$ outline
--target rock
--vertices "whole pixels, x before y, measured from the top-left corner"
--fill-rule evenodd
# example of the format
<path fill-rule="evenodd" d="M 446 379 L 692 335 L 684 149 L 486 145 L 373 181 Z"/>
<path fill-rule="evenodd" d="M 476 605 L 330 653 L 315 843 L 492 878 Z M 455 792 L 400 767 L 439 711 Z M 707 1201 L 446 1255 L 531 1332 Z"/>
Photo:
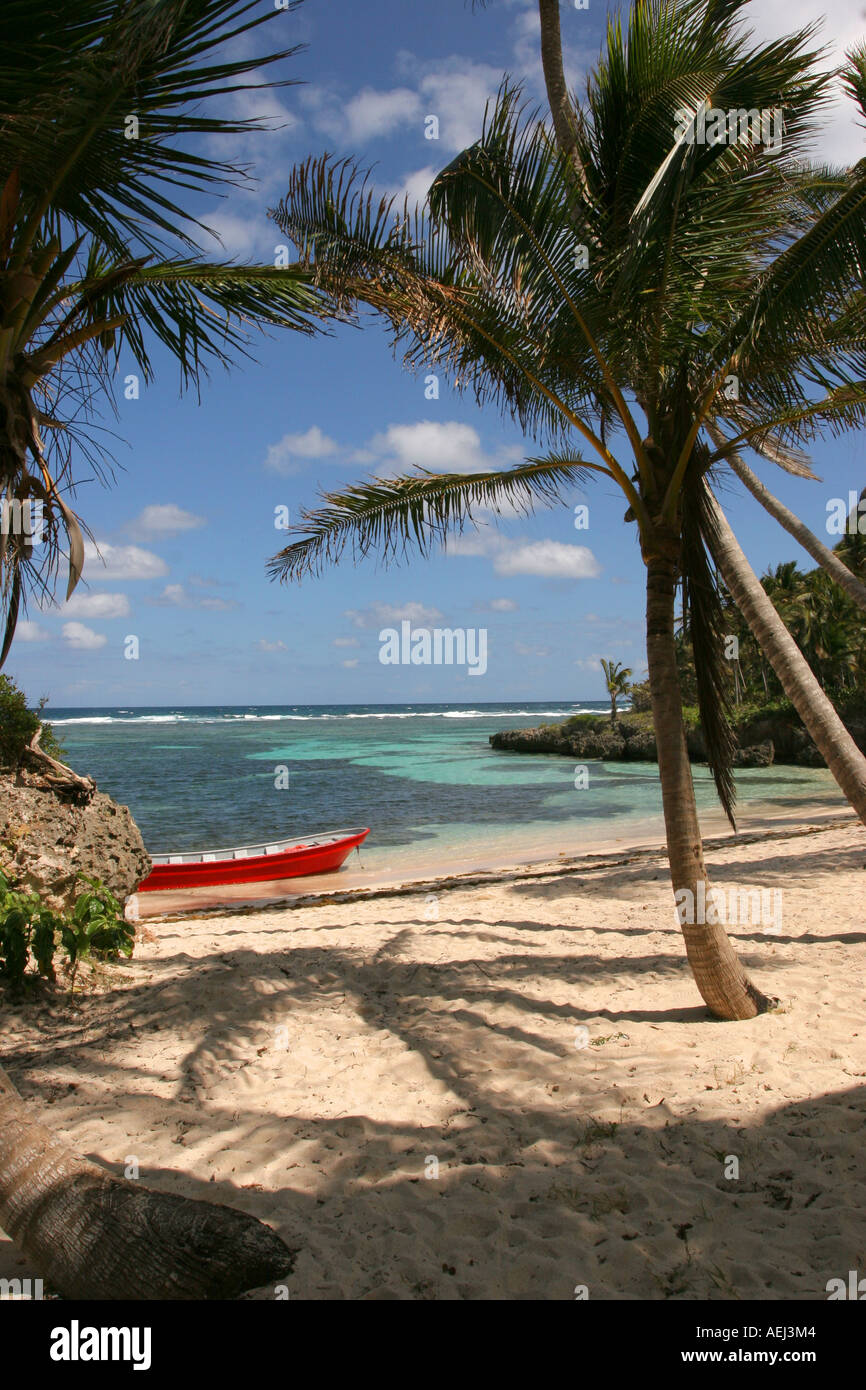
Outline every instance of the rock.
<path fill-rule="evenodd" d="M 636 731 L 627 738 L 623 758 L 629 761 L 657 761 L 657 752 L 655 736 L 651 733 L 644 731 Z"/>
<path fill-rule="evenodd" d="M 571 752 L 570 741 L 559 726 L 541 726 L 534 729 L 503 731 L 490 736 L 490 744 L 493 748 L 519 751 L 561 753 L 567 754 Z"/>
<path fill-rule="evenodd" d="M 641 711 L 622 715 L 613 726 L 607 717 L 572 716 L 562 724 L 499 732 L 488 738 L 492 748 L 525 753 L 539 752 L 566 755 L 576 759 L 639 761 L 658 761 L 651 716 Z M 734 767 L 759 768 L 782 764 L 820 768 L 825 766 L 824 760 L 794 712 L 772 709 L 746 719 L 735 718 L 734 727 L 739 746 L 734 756 Z M 686 739 L 689 758 L 693 762 L 707 762 L 706 743 L 701 729 L 691 717 L 686 724 Z M 845 724 L 861 751 L 866 752 L 866 715 L 853 708 L 843 712 Z"/>
<path fill-rule="evenodd" d="M 0 869 L 16 885 L 37 892 L 47 907 L 59 912 L 68 911 L 85 886 L 77 874 L 100 879 L 121 902 L 131 895 L 151 868 L 151 862 L 130 811 L 97 790 L 87 805 L 79 804 L 71 797 L 38 788 L 19 777 L 0 776 Z"/>
<path fill-rule="evenodd" d="M 734 754 L 733 762 L 734 766 L 744 768 L 769 767 L 773 765 L 774 759 L 774 747 L 773 742 L 769 740 L 759 745 L 737 749 Z"/>

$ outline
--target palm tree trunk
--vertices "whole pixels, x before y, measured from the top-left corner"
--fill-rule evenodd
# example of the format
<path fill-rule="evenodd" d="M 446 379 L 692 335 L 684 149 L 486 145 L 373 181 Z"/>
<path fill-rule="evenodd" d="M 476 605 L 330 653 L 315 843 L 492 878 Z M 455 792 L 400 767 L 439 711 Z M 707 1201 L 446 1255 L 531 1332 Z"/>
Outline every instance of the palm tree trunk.
<path fill-rule="evenodd" d="M 661 784 L 669 863 L 674 894 L 687 889 L 694 905 L 700 901 L 698 883 L 704 882 L 703 897 L 708 897 L 707 876 L 683 720 L 674 631 L 674 612 L 677 572 L 673 560 L 651 555 L 647 561 L 647 650 L 651 699 Z M 688 959 L 701 995 L 713 1014 L 722 1019 L 746 1019 L 766 1010 L 772 1003 L 750 982 L 721 923 L 681 923 Z"/>
<path fill-rule="evenodd" d="M 736 451 L 732 449 L 726 451 L 726 458 L 732 469 L 757 500 L 839 584 L 865 613 L 866 611 L 866 587 L 831 549 L 824 545 L 801 520 L 770 492 Z M 724 435 L 713 427 L 708 427 L 708 432 L 718 448 L 724 447 Z"/>
<path fill-rule="evenodd" d="M 709 494 L 709 500 L 719 535 L 714 557 L 728 589 L 811 737 L 841 789 L 862 821 L 866 824 L 866 760 L 829 700 L 744 555 L 717 501 Z"/>
<path fill-rule="evenodd" d="M 560 0 L 539 0 L 541 55 L 546 88 L 558 147 L 562 152 L 568 154 L 580 174 L 584 173 L 577 159 L 573 106 L 568 93 L 563 66 L 560 21 Z"/>
<path fill-rule="evenodd" d="M 672 562 L 659 558 L 647 559 L 647 642 L 650 688 L 662 790 L 669 863 L 674 891 L 688 887 L 696 901 L 698 880 L 707 881 L 690 765 L 687 752 L 674 635 L 674 618 L 677 569 Z M 772 1003 L 751 984 L 722 925 L 682 923 L 687 954 L 700 993 L 711 1011 L 722 1019 L 746 1019 L 766 1010 Z M 559 0 L 539 0 L 542 64 L 558 149 L 570 156 L 582 181 L 586 177 L 576 155 L 574 115 L 564 77 L 561 41 Z"/>
<path fill-rule="evenodd" d="M 273 1230 L 249 1215 L 224 1206 L 150 1190 L 134 1182 L 117 1179 L 69 1149 L 43 1125 L 34 1120 L 6 1074 L 0 1068 L 0 1225 L 31 1261 L 39 1274 L 67 1299 L 193 1300 L 230 1299 L 245 1291 L 285 1277 L 292 1267 L 293 1254 Z"/>

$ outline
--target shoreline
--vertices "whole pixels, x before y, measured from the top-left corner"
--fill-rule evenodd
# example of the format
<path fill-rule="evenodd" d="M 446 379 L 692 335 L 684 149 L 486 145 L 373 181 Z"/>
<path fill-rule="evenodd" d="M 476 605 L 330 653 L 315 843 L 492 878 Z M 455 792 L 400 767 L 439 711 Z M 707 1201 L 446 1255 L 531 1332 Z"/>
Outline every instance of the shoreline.
<path fill-rule="evenodd" d="M 666 857 L 663 830 L 654 823 L 641 834 L 599 840 L 591 850 L 574 853 L 559 851 L 558 855 L 492 864 L 481 863 L 419 876 L 377 874 L 367 880 L 348 882 L 346 870 L 295 880 L 285 880 L 133 895 L 130 920 L 146 922 L 171 921 L 244 914 L 411 895 L 539 878 L 555 878 L 575 871 L 600 871 L 635 862 Z M 860 824 L 852 810 L 840 807 L 838 811 L 823 811 L 804 818 L 802 814 L 744 817 L 741 830 L 713 835 L 711 826 L 704 826 L 704 848 L 710 851 L 825 833 Z M 727 826 L 721 815 L 711 818 Z"/>

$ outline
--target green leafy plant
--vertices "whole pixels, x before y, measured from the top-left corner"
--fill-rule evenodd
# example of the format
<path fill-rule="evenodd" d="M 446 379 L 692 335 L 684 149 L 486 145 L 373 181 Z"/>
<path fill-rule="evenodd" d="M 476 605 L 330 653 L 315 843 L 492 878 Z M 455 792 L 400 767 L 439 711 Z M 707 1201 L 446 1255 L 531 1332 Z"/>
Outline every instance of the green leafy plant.
<path fill-rule="evenodd" d="M 107 960 L 133 954 L 134 930 L 124 919 L 121 903 L 100 880 L 80 876 L 88 886 L 76 899 L 70 916 L 64 917 L 48 909 L 36 894 L 19 890 L 0 872 L 0 976 L 18 991 L 35 978 L 55 979 L 54 958 L 58 946 L 67 954 L 70 967 L 70 996 L 74 991 L 79 962 L 92 958 Z"/>
<path fill-rule="evenodd" d="M 14 989 L 20 989 L 24 985 L 26 971 L 32 956 L 37 975 L 51 980 L 55 979 L 53 960 L 61 923 L 59 918 L 42 904 L 37 895 L 13 889 L 4 875 L 0 874 L 0 976 L 8 980 Z"/>
<path fill-rule="evenodd" d="M 41 725 L 42 730 L 40 745 L 43 751 L 52 757 L 61 759 L 64 754 L 49 725 L 42 723 L 37 712 L 29 708 L 25 694 L 8 675 L 0 674 L 0 766 L 17 767 L 25 750 Z M 45 706 L 45 699 L 39 701 L 40 710 Z"/>
<path fill-rule="evenodd" d="M 91 886 L 77 897 L 70 919 L 61 925 L 61 945 L 68 954 L 71 966 L 70 996 L 74 991 L 78 967 L 81 961 L 93 957 L 101 959 L 115 959 L 121 954 L 128 958 L 133 952 L 134 930 L 124 919 L 121 904 L 101 881 L 81 875 L 82 880 Z"/>

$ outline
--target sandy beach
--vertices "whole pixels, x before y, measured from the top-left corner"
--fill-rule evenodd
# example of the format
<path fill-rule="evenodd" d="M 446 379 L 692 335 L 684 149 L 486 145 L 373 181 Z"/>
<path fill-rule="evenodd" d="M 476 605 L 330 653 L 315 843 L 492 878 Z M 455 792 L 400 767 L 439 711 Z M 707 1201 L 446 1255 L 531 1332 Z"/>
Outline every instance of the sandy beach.
<path fill-rule="evenodd" d="M 756 983 L 780 1000 L 777 1010 L 746 1023 L 711 1022 L 689 977 L 662 854 L 652 847 L 568 864 L 535 865 L 483 880 L 236 910 L 144 922 L 133 962 L 103 968 L 98 986 L 70 1010 L 62 1000 L 5 1012 L 5 1063 L 24 1097 L 77 1148 L 118 1174 L 135 1161 L 142 1182 L 159 1189 L 230 1203 L 270 1223 L 298 1254 L 288 1287 L 292 1299 L 549 1299 L 596 1298 L 825 1299 L 827 1281 L 866 1267 L 866 1186 L 860 1154 L 866 1099 L 866 1030 L 862 965 L 866 838 L 852 817 L 837 820 L 709 841 L 708 859 L 715 884 L 782 890 L 784 918 L 777 934 L 749 925 L 729 928 Z M 35 1273 L 0 1239 L 0 1275 Z"/>

